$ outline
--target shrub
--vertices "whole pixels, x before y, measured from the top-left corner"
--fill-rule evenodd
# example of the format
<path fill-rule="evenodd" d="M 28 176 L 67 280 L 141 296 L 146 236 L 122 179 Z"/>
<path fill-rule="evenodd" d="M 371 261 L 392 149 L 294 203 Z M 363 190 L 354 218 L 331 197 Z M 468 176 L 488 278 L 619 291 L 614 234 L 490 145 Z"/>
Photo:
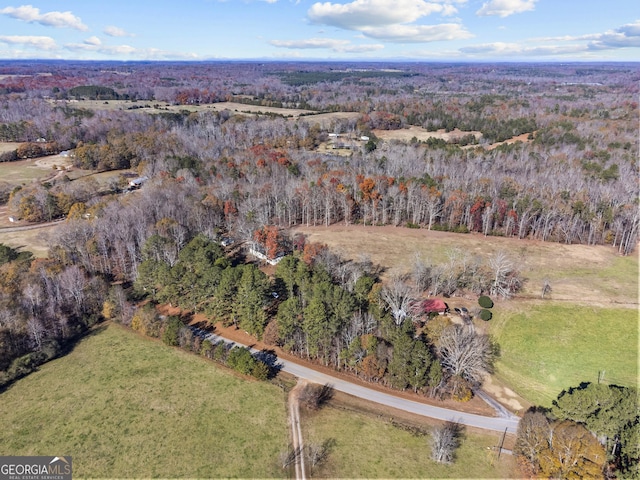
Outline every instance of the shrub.
<path fill-rule="evenodd" d="M 456 401 L 462 402 L 466 402 L 470 401 L 473 396 L 473 392 L 471 386 L 468 381 L 463 378 L 464 377 L 458 375 L 454 375 L 448 381 L 452 399 Z"/>
<path fill-rule="evenodd" d="M 479 316 L 482 320 L 487 321 L 491 320 L 492 316 L 492 312 L 486 309 L 482 309 L 479 314 Z"/>
<path fill-rule="evenodd" d="M 333 387 L 328 384 L 324 385 L 309 384 L 305 385 L 300 393 L 299 398 L 300 404 L 309 409 L 314 410 L 318 410 L 332 398 L 334 393 Z"/>
<path fill-rule="evenodd" d="M 450 231 L 449 225 L 448 224 L 440 223 L 435 223 L 431 226 L 431 230 L 440 231 Z"/>
<path fill-rule="evenodd" d="M 478 298 L 478 304 L 482 307 L 486 309 L 494 307 L 494 303 L 490 297 L 486 296 L 483 295 Z"/>
<path fill-rule="evenodd" d="M 183 325 L 179 318 L 175 316 L 168 317 L 168 319 L 162 334 L 162 339 L 165 344 L 171 346 L 178 346 L 178 334 L 180 329 Z"/>
<path fill-rule="evenodd" d="M 259 380 L 267 380 L 271 374 L 269 366 L 265 363 L 257 359 L 253 367 L 251 373 L 252 376 Z"/>
<path fill-rule="evenodd" d="M 227 360 L 227 365 L 237 371 L 246 375 L 250 375 L 255 366 L 256 361 L 248 349 L 240 347 L 234 347 L 229 353 Z"/>
<path fill-rule="evenodd" d="M 469 230 L 467 226 L 465 225 L 460 225 L 456 227 L 452 230 L 456 233 L 469 233 Z"/>
<path fill-rule="evenodd" d="M 215 361 L 225 364 L 229 351 L 225 343 L 224 342 L 220 342 L 212 346 L 214 347 L 213 354 L 213 358 Z"/>
<path fill-rule="evenodd" d="M 200 354 L 201 355 L 207 358 L 213 358 L 213 355 L 214 347 L 210 340 L 204 340 L 201 345 Z"/>

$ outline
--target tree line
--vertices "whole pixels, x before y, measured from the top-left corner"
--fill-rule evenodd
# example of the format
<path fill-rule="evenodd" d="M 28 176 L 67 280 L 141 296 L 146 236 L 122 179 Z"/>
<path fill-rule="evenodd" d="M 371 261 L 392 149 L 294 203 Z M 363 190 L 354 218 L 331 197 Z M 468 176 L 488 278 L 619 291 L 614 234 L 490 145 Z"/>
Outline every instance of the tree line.
<path fill-rule="evenodd" d="M 545 477 L 580 478 L 640 478 L 640 413 L 636 389 L 598 383 L 583 383 L 560 393 L 551 408 L 532 407 L 523 417 L 519 424 L 514 451 L 524 472 L 529 475 Z"/>
<path fill-rule="evenodd" d="M 299 241 L 292 242 L 298 249 L 278 262 L 273 278 L 268 277 L 254 265 L 231 259 L 225 255 L 219 243 L 198 234 L 173 257 L 162 255 L 162 238 L 156 235 L 149 238 L 143 249 L 144 255 L 133 287 L 138 296 L 207 315 L 212 325 L 218 322 L 239 328 L 271 345 L 276 345 L 297 356 L 358 375 L 365 379 L 400 389 L 410 388 L 430 395 L 450 396 L 463 400 L 469 399 L 485 373 L 490 371 L 496 348 L 489 339 L 469 329 L 441 323 L 441 329 L 417 331 L 426 320 L 416 308 L 399 320 L 395 315 L 391 293 L 387 294 L 370 262 L 345 261 L 324 247 Z M 417 290 L 411 302 L 416 304 Z"/>
<path fill-rule="evenodd" d="M 340 222 L 370 225 L 396 225 L 573 243 L 610 244 L 624 254 L 631 253 L 637 242 L 639 218 L 631 194 L 638 187 L 630 183 L 635 174 L 632 163 L 612 163 L 614 155 L 601 150 L 585 150 L 583 157 L 590 160 L 550 163 L 542 158 L 553 154 L 553 148 L 536 144 L 508 146 L 487 152 L 450 146 L 435 148 L 420 144 L 387 146 L 369 153 L 356 152 L 348 159 L 341 157 L 319 157 L 302 146 L 314 135 L 323 135 L 307 125 L 295 128 L 284 120 L 246 120 L 238 122 L 216 115 L 197 115 L 186 124 L 172 126 L 159 118 L 151 125 L 122 118 L 122 128 L 131 127 L 128 132 L 110 130 L 100 142 L 78 144 L 74 161 L 78 167 L 107 170 L 137 167 L 140 173 L 156 176 L 160 174 L 207 187 L 216 201 L 226 205 L 225 218 L 230 229 L 241 229 L 249 223 L 253 230 L 262 226 L 327 225 Z M 71 187 L 61 184 L 24 187 L 15 191 L 9 203 L 18 217 L 34 221 L 67 215 L 74 201 L 87 202 L 82 196 L 53 199 Z M 235 145 L 233 156 L 225 145 L 230 141 Z M 283 147 L 293 138 L 298 148 Z M 265 143 L 256 145 L 257 137 Z"/>
<path fill-rule="evenodd" d="M 100 310 L 110 287 L 102 277 L 90 275 L 79 265 L 65 265 L 50 259 L 34 259 L 31 254 L 0 244 L 0 388 L 36 369 L 40 365 L 64 352 L 91 327 L 101 320 Z"/>

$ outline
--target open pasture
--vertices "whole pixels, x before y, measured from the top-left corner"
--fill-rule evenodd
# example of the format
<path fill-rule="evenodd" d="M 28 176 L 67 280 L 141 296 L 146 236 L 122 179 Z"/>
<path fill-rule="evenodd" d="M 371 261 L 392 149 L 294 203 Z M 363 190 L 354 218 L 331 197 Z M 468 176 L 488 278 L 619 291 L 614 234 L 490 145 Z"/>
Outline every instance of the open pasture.
<path fill-rule="evenodd" d="M 15 150 L 23 143 L 19 142 L 0 142 L 0 154 L 3 153 L 10 152 Z"/>
<path fill-rule="evenodd" d="M 392 423 L 387 416 L 376 416 L 328 407 L 304 416 L 302 422 L 306 445 L 319 444 L 329 441 L 331 445 L 326 461 L 312 471 L 312 477 L 323 478 L 514 478 L 518 477 L 513 457 L 503 454 L 498 461 L 495 448 L 500 442 L 500 434 L 465 432 L 454 463 L 450 465 L 440 464 L 431 460 L 430 436 L 426 434 L 417 434 Z M 429 432 L 430 426 L 420 426 L 422 431 Z"/>
<path fill-rule="evenodd" d="M 638 385 L 638 310 L 619 308 L 602 308 L 541 302 L 525 302 L 514 305 L 500 305 L 489 325 L 489 330 L 500 344 L 501 356 L 496 365 L 496 376 L 518 393 L 536 404 L 548 407 L 562 390 L 577 386 L 582 382 L 597 382 L 600 375 L 604 383 L 632 387 Z"/>
<path fill-rule="evenodd" d="M 334 224 L 328 227 L 295 227 L 291 233 L 304 233 L 310 242 L 324 243 L 347 258 L 357 258 L 366 254 L 374 263 L 383 267 L 385 271 L 396 270 L 409 273 L 417 255 L 436 264 L 447 262 L 449 252 L 455 250 L 485 259 L 497 252 L 504 250 L 525 279 L 524 288 L 518 297 L 539 298 L 542 282 L 546 277 L 550 280 L 552 288 L 551 299 L 557 302 L 570 302 L 603 305 L 625 306 L 638 309 L 638 252 L 626 257 L 620 256 L 614 248 L 607 246 L 571 245 L 501 237 L 486 237 L 480 234 L 462 234 L 387 226 L 377 227 L 371 226 Z"/>
<path fill-rule="evenodd" d="M 18 185 L 28 183 L 34 181 L 43 180 L 56 174 L 52 167 L 37 163 L 39 159 L 27 159 L 10 162 L 4 162 L 0 163 L 0 180 L 12 184 Z"/>
<path fill-rule="evenodd" d="M 297 117 L 303 114 L 311 114 L 313 111 L 301 109 L 294 109 L 273 107 L 245 104 L 237 102 L 221 102 L 209 104 L 188 105 L 174 104 L 163 102 L 139 100 L 135 102 L 128 100 L 73 100 L 66 103 L 73 108 L 95 110 L 118 110 L 135 112 L 154 113 L 171 112 L 175 113 L 183 111 L 195 112 L 214 111 L 222 111 L 227 110 L 237 114 L 275 114 L 290 117 Z"/>
<path fill-rule="evenodd" d="M 0 242 L 13 248 L 32 252 L 35 257 L 44 258 L 48 256 L 50 244 L 50 235 L 57 226 L 57 224 L 53 224 L 31 228 L 12 228 L 8 218 L 7 206 L 0 206 Z"/>
<path fill-rule="evenodd" d="M 480 139 L 482 134 L 478 131 L 473 131 L 467 132 L 456 129 L 450 132 L 448 132 L 443 129 L 435 131 L 429 131 L 421 127 L 416 126 L 411 126 L 405 128 L 394 130 L 373 130 L 373 133 L 379 138 L 386 141 L 395 140 L 406 142 L 408 142 L 415 138 L 419 141 L 425 141 L 431 138 L 440 139 L 444 140 L 448 142 L 462 137 L 471 134 L 477 139 Z"/>
<path fill-rule="evenodd" d="M 43 365 L 40 370 L 19 381 L 0 395 L 0 444 L 4 455 L 41 455 L 64 454 L 73 456 L 74 477 L 113 478 L 270 478 L 283 476 L 278 464 L 278 453 L 286 448 L 288 437 L 284 392 L 273 385 L 241 378 L 195 355 L 171 348 L 115 325 L 110 325 L 84 339 L 66 356 Z"/>

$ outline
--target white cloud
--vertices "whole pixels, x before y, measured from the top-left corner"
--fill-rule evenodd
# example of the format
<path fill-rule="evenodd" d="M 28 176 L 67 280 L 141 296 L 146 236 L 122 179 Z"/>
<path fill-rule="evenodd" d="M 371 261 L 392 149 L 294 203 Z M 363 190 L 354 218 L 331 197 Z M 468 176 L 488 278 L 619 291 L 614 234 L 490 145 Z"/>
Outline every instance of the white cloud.
<path fill-rule="evenodd" d="M 109 55 L 128 55 L 137 51 L 137 48 L 127 45 L 122 45 L 110 46 L 101 44 L 91 44 L 86 42 L 80 44 L 74 43 L 64 44 L 64 46 L 67 50 L 76 51 L 94 52 Z"/>
<path fill-rule="evenodd" d="M 343 29 L 360 32 L 363 36 L 378 40 L 400 43 L 421 43 L 465 39 L 473 36 L 459 23 L 448 23 L 429 25 L 415 23 L 425 17 L 434 14 L 445 16 L 455 15 L 458 11 L 456 4 L 466 3 L 466 0 L 354 0 L 349 3 L 342 4 L 329 2 L 319 3 L 314 3 L 307 12 L 308 19 L 311 23 L 327 25 Z"/>
<path fill-rule="evenodd" d="M 83 24 L 80 18 L 74 15 L 70 11 L 62 12 L 54 11 L 41 14 L 39 9 L 30 5 L 24 5 L 19 7 L 6 7 L 0 10 L 0 14 L 6 15 L 29 23 L 38 23 L 42 25 L 63 28 L 71 28 L 83 31 L 89 30 L 87 26 Z"/>
<path fill-rule="evenodd" d="M 104 28 L 103 33 L 104 33 L 109 36 L 114 37 L 132 37 L 136 35 L 127 32 L 123 29 L 119 27 L 113 26 L 108 26 Z"/>
<path fill-rule="evenodd" d="M 118 45 L 91 44 L 86 42 L 82 43 L 73 43 L 65 44 L 64 48 L 73 52 L 90 52 L 116 58 L 131 58 L 149 60 L 197 60 L 199 56 L 193 53 L 174 52 L 153 48 L 145 48 L 141 49 L 126 44 Z"/>
<path fill-rule="evenodd" d="M 102 44 L 101 40 L 97 37 L 95 35 L 84 40 L 84 43 L 88 45 L 92 45 L 97 46 Z"/>
<path fill-rule="evenodd" d="M 616 50 L 624 48 L 640 48 L 640 19 L 632 23 L 626 24 L 616 29 L 601 33 L 594 33 L 575 36 L 567 36 L 532 38 L 522 42 L 513 43 L 496 42 L 469 46 L 460 49 L 461 53 L 476 57 L 545 57 L 582 54 L 580 55 L 593 57 L 593 52 L 607 50 Z"/>
<path fill-rule="evenodd" d="M 367 52 L 378 51 L 384 49 L 384 45 L 380 44 L 366 44 L 362 45 L 351 45 L 340 50 L 335 51 L 341 51 L 351 53 L 363 53 Z"/>
<path fill-rule="evenodd" d="M 301 49 L 316 49 L 331 48 L 331 49 L 347 45 L 351 42 L 347 40 L 327 39 L 315 38 L 299 40 L 273 40 L 269 42 L 272 45 L 280 48 Z"/>
<path fill-rule="evenodd" d="M 329 49 L 335 52 L 343 52 L 358 53 L 381 50 L 385 46 L 378 44 L 353 45 L 349 40 L 330 39 L 318 38 L 312 38 L 310 39 L 285 41 L 281 40 L 273 40 L 269 42 L 272 45 L 280 48 L 295 49 Z"/>
<path fill-rule="evenodd" d="M 485 2 L 481 8 L 475 13 L 480 16 L 492 16 L 496 15 L 502 17 L 506 17 L 518 13 L 534 10 L 535 4 L 537 0 L 490 0 L 489 2 Z"/>
<path fill-rule="evenodd" d="M 11 45 L 21 45 L 47 51 L 55 50 L 58 48 L 54 39 L 47 36 L 21 36 L 15 35 L 13 36 L 0 36 L 0 42 Z"/>
<path fill-rule="evenodd" d="M 448 15 L 457 14 L 457 9 L 450 2 L 429 2 L 422 0 L 355 0 L 350 3 L 342 4 L 327 2 L 313 4 L 307 13 L 308 18 L 312 23 L 329 25 L 350 30 L 359 30 L 363 28 L 384 26 L 414 22 L 422 17 L 437 13 Z"/>
<path fill-rule="evenodd" d="M 624 34 L 628 36 L 640 36 L 640 20 L 637 20 L 633 23 L 624 25 L 621 27 L 617 29 L 617 31 Z"/>
<path fill-rule="evenodd" d="M 439 41 L 447 41 L 470 38 L 474 36 L 461 25 L 453 23 L 451 24 L 427 25 L 394 25 L 379 27 L 363 28 L 361 31 L 369 37 L 390 42 L 403 43 L 423 43 Z"/>
<path fill-rule="evenodd" d="M 589 49 L 594 50 L 614 49 L 632 47 L 640 47 L 640 20 L 637 20 L 633 23 L 624 25 L 613 31 L 606 32 L 597 36 L 588 45 Z"/>
<path fill-rule="evenodd" d="M 579 53 L 587 50 L 585 45 L 579 45 L 575 44 L 569 45 L 553 45 L 549 46 L 541 45 L 536 46 L 524 45 L 517 43 L 494 42 L 494 43 L 483 44 L 461 48 L 462 53 L 478 56 L 504 57 L 519 56 L 553 56 Z"/>

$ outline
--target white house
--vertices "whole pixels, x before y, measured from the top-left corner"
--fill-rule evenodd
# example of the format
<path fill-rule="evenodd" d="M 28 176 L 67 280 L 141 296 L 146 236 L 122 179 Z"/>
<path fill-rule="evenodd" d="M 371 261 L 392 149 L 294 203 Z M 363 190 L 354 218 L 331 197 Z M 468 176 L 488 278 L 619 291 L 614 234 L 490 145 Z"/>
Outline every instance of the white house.
<path fill-rule="evenodd" d="M 129 186 L 133 188 L 137 188 L 141 186 L 142 184 L 148 180 L 148 177 L 144 176 L 145 177 L 139 177 L 134 179 L 129 182 Z"/>

